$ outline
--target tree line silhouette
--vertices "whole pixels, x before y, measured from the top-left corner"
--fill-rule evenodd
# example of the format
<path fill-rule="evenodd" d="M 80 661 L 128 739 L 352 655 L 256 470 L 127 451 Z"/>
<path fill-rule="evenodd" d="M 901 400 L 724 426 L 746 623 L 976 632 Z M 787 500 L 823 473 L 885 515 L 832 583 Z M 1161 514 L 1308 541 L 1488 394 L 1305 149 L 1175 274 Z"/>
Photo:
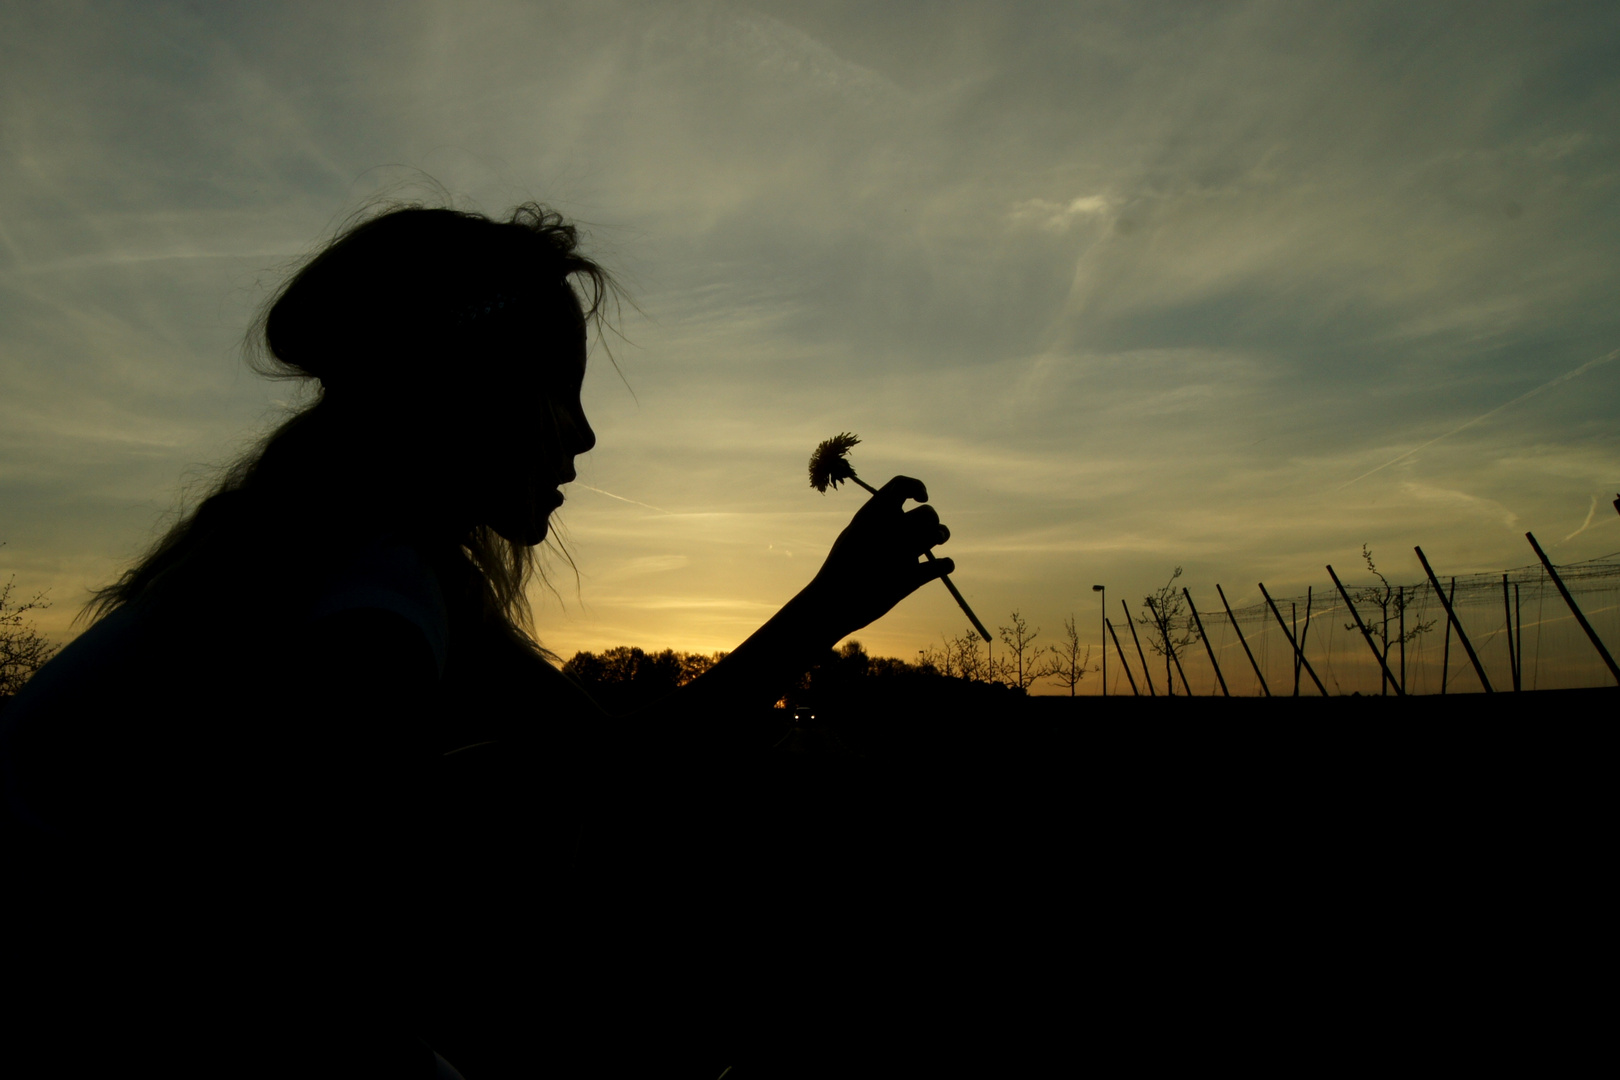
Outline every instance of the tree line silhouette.
<path fill-rule="evenodd" d="M 1091 661 L 1093 645 L 1081 642 L 1074 615 L 1064 620 L 1064 637 L 1056 644 L 1037 644 L 1040 633 L 1014 608 L 1006 625 L 999 626 L 999 647 L 983 639 L 972 626 L 919 650 L 915 660 L 870 655 L 859 641 L 853 639 L 826 653 L 790 687 L 779 703 L 785 706 L 811 702 L 835 686 L 840 697 L 871 679 L 977 683 L 1004 687 L 1025 695 L 1042 679 L 1074 696 L 1087 674 L 1100 668 Z M 578 651 L 561 668 L 610 712 L 630 712 L 649 706 L 702 675 L 728 654 L 617 646 L 600 652 Z M 1177 566 L 1165 584 L 1143 599 L 1126 645 L 1162 659 L 1166 686 L 1174 693 L 1183 655 L 1202 640 L 1202 631 L 1176 582 L 1183 570 Z M 21 601 L 15 598 L 14 581 L 0 582 L 0 704 L 12 695 L 58 650 L 31 622 L 30 613 L 50 606 L 43 592 Z M 1406 646 L 1435 627 L 1435 619 L 1406 621 L 1411 594 L 1390 584 L 1377 568 L 1369 548 L 1363 544 L 1361 559 L 1379 584 L 1352 590 L 1351 599 L 1374 612 L 1368 621 L 1379 656 L 1403 670 Z"/>
<path fill-rule="evenodd" d="M 727 655 L 724 651 L 708 654 L 680 652 L 670 649 L 648 652 L 636 647 L 618 646 L 601 652 L 579 651 L 562 665 L 562 671 L 583 687 L 609 712 L 630 711 L 651 704 L 702 675 Z"/>
<path fill-rule="evenodd" d="M 959 637 L 942 636 L 941 646 L 921 648 L 915 661 L 870 654 L 859 640 L 851 639 L 821 656 L 787 691 L 778 704 L 784 707 L 816 703 L 844 695 L 872 681 L 942 684 L 954 681 L 997 685 L 1024 695 L 1040 679 L 1052 679 L 1073 696 L 1088 672 L 1095 670 L 1091 662 L 1091 646 L 1080 641 L 1074 617 L 1065 621 L 1065 639 L 1056 645 L 1036 645 L 1039 634 L 1015 609 L 1007 626 L 998 627 L 1003 648 L 998 654 L 969 626 Z M 725 651 L 709 654 L 619 646 L 598 652 L 579 651 L 563 664 L 562 671 L 581 685 L 609 712 L 629 711 L 648 707 L 702 674 L 726 655 Z"/>

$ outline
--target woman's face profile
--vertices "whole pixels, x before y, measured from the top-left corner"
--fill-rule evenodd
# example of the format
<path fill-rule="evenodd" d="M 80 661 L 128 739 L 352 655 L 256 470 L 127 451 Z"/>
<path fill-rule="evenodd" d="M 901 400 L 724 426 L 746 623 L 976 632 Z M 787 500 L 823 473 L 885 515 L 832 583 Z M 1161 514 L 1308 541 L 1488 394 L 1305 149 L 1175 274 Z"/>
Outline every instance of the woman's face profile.
<path fill-rule="evenodd" d="M 550 514 L 564 503 L 561 487 L 575 479 L 574 457 L 595 447 L 595 436 L 584 413 L 580 397 L 587 360 L 585 325 L 581 316 L 575 335 L 566 348 L 545 350 L 538 363 L 531 359 L 517 380 L 517 386 L 494 391 L 503 395 L 515 390 L 501 409 L 509 419 L 495 424 L 495 446 L 486 475 L 491 482 L 485 487 L 484 522 L 509 542 L 531 547 L 546 539 Z"/>

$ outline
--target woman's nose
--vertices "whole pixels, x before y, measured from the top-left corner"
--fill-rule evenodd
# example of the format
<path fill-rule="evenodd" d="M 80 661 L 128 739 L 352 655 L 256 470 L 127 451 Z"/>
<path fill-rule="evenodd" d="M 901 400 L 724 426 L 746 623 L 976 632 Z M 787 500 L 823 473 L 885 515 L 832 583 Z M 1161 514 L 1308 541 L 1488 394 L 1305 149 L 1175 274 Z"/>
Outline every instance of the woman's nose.
<path fill-rule="evenodd" d="M 583 414 L 578 414 L 574 427 L 576 433 L 575 454 L 583 454 L 593 449 L 596 443 L 596 435 Z"/>

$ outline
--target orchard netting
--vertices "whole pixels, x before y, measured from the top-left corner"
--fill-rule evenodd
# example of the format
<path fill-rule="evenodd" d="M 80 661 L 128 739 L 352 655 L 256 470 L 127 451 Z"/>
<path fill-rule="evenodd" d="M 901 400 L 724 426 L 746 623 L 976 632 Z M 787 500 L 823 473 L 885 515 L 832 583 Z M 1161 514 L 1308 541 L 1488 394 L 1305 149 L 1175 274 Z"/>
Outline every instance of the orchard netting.
<path fill-rule="evenodd" d="M 1443 605 L 1429 581 L 1382 583 L 1362 569 L 1335 569 L 1361 620 L 1387 659 L 1388 679 L 1338 589 L 1329 578 L 1297 595 L 1271 595 L 1277 615 L 1255 588 L 1224 588 L 1232 613 L 1221 606 L 1213 585 L 1188 589 L 1230 695 L 1263 695 L 1261 678 L 1272 696 L 1317 696 L 1320 692 L 1306 667 L 1297 663 L 1288 632 L 1302 640 L 1304 657 L 1329 695 L 1396 693 L 1391 679 L 1409 694 L 1470 693 L 1485 689 L 1460 635 L 1451 628 Z M 1492 690 L 1511 691 L 1517 686 L 1527 690 L 1615 685 L 1616 679 L 1540 562 L 1500 572 L 1437 576 Z M 1584 562 L 1556 566 L 1557 573 L 1611 657 L 1620 651 L 1620 552 Z M 1168 673 L 1178 694 L 1212 695 L 1223 692 L 1204 643 L 1196 642 L 1180 651 L 1180 670 L 1171 662 Z M 1149 693 L 1135 643 L 1116 615 L 1113 622 L 1139 693 Z M 1137 626 L 1155 692 L 1166 694 L 1166 658 L 1151 651 L 1148 626 Z M 1109 694 L 1132 693 L 1110 641 Z"/>

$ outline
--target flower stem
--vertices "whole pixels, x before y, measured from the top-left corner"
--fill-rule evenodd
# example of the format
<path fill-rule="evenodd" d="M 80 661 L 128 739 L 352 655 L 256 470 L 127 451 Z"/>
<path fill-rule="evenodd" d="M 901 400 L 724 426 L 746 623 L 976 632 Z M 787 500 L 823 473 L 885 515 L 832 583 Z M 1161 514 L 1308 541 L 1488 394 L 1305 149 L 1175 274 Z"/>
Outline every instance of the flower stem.
<path fill-rule="evenodd" d="M 967 602 L 947 575 L 941 575 L 939 579 L 945 586 L 963 611 L 968 616 L 974 627 L 987 643 L 993 639 Z M 873 495 L 878 494 L 877 490 L 862 480 L 850 470 L 848 478 Z M 923 553 L 930 562 L 937 561 L 932 551 L 926 549 Z"/>

